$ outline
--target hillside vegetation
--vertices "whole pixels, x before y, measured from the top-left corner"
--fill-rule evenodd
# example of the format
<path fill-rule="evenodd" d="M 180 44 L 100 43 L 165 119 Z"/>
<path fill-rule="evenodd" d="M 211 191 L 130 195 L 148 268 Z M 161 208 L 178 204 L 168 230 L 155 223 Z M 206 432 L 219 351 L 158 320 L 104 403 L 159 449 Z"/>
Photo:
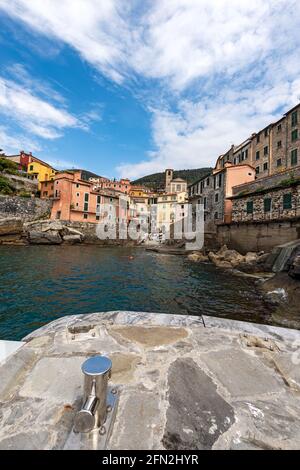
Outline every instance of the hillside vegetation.
<path fill-rule="evenodd" d="M 163 189 L 165 185 L 165 172 L 160 172 L 162 173 L 157 173 L 146 176 L 138 179 L 133 182 L 134 185 L 143 185 L 150 188 L 155 189 L 153 190 Z M 174 178 L 182 178 L 187 180 L 188 184 L 191 184 L 205 176 L 211 172 L 211 168 L 199 168 L 201 169 L 181 170 L 174 171 Z"/>

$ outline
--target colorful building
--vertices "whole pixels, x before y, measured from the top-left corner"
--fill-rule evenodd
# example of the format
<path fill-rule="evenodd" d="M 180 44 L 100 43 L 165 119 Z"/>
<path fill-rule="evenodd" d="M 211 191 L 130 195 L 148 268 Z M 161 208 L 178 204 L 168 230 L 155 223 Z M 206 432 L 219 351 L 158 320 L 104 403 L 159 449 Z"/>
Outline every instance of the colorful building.
<path fill-rule="evenodd" d="M 23 151 L 20 151 L 20 154 L 7 156 L 4 157 L 18 164 L 19 171 L 27 174 L 29 178 L 33 180 L 38 182 L 38 190 L 41 190 L 42 186 L 41 182 L 47 181 L 51 181 L 54 177 L 57 172 L 52 166 L 45 162 L 32 155 L 32 153 L 27 153 Z"/>

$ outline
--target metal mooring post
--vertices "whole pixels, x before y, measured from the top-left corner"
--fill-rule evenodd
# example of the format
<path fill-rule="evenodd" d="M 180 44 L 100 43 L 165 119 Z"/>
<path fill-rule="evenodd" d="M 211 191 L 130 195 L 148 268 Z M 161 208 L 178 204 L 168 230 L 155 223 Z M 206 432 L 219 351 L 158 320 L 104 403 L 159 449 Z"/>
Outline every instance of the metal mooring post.
<path fill-rule="evenodd" d="M 97 432 L 101 435 L 108 437 L 109 431 L 112 426 L 115 413 L 113 413 L 117 400 L 116 396 L 117 392 L 116 389 L 108 390 L 108 381 L 111 377 L 112 361 L 108 358 L 104 356 L 95 356 L 86 360 L 82 366 L 82 371 L 84 375 L 84 388 L 83 405 L 80 411 L 76 414 L 73 428 L 75 433 L 89 433 L 93 431 Z"/>

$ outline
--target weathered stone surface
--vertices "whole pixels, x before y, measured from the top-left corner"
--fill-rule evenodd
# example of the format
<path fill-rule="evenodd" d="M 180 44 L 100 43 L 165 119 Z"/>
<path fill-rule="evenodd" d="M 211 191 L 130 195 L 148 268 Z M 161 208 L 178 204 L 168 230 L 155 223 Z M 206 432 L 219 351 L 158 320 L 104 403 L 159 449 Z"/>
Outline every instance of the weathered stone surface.
<path fill-rule="evenodd" d="M 196 262 L 204 262 L 208 261 L 208 257 L 203 254 L 204 253 L 199 252 L 195 252 L 188 255 L 188 259 L 191 261 Z"/>
<path fill-rule="evenodd" d="M 0 402 L 7 400 L 14 395 L 16 391 L 20 386 L 26 374 L 30 369 L 36 360 L 36 353 L 25 348 L 21 348 L 17 352 L 6 361 L 0 368 Z"/>
<path fill-rule="evenodd" d="M 214 375 L 228 391 L 232 397 L 243 397 L 274 393 L 279 391 L 282 385 L 280 379 L 276 377 L 274 373 L 265 367 L 260 360 L 238 349 L 230 348 L 231 349 L 207 353 L 201 355 L 201 359 L 209 368 Z"/>
<path fill-rule="evenodd" d="M 80 396 L 82 387 L 82 377 L 81 366 L 85 359 L 86 358 L 79 356 L 81 357 L 61 358 L 42 358 L 36 365 L 32 371 L 31 375 L 26 380 L 20 391 L 20 396 L 48 399 L 64 403 L 72 403 Z"/>
<path fill-rule="evenodd" d="M 12 218 L 0 218 L 0 236 L 7 235 L 17 234 L 21 234 L 23 229 L 23 223 L 21 218 L 14 218 L 10 217 Z"/>
<path fill-rule="evenodd" d="M 265 449 L 300 448 L 300 400 L 297 391 L 290 386 L 292 378 L 297 378 L 297 369 L 288 369 L 285 359 L 288 354 L 296 352 L 294 346 L 300 339 L 299 331 L 209 317 L 204 317 L 205 325 L 200 317 L 114 311 L 104 313 L 63 317 L 30 334 L 25 343 L 0 369 L 0 448 L 83 449 L 101 448 L 90 435 L 77 435 L 72 432 L 75 415 L 82 403 L 83 381 L 81 366 L 87 356 L 102 354 L 111 357 L 113 364 L 111 385 L 119 390 L 119 404 L 108 448 L 122 450 L 128 449 L 197 448 L 229 449 L 240 448 Z M 264 347 L 273 341 L 280 347 L 276 353 Z M 250 346 L 245 345 L 250 335 L 260 337 Z M 178 330 L 184 332 L 184 338 L 173 337 Z M 125 337 L 116 332 L 119 328 L 125 332 Z M 289 380 L 284 379 L 283 371 L 289 374 Z M 131 328 L 133 340 L 127 337 Z M 275 365 L 277 358 L 284 359 Z"/>
<path fill-rule="evenodd" d="M 129 341 L 133 341 L 142 345 L 146 347 L 152 347 L 170 344 L 178 341 L 187 337 L 188 333 L 185 329 L 181 328 L 152 327 L 149 328 L 139 327 L 117 327 L 112 330 L 112 333 L 119 335 L 123 338 Z"/>
<path fill-rule="evenodd" d="M 161 425 L 159 417 L 160 411 L 160 401 L 157 393 L 145 391 L 135 391 L 132 395 L 125 397 L 120 396 L 123 401 L 122 411 L 118 415 L 116 426 L 119 430 L 119 433 L 113 433 L 110 449 L 114 450 L 119 449 L 134 450 L 157 449 L 161 448 L 157 439 Z"/>
<path fill-rule="evenodd" d="M 113 378 L 113 382 L 122 384 L 126 383 L 131 382 L 134 376 L 134 371 L 138 363 L 141 359 L 141 357 L 133 354 L 127 354 L 115 353 L 111 355 L 111 359 L 113 364 L 112 372 Z"/>
<path fill-rule="evenodd" d="M 72 244 L 81 243 L 81 236 L 79 235 L 67 235 L 63 236 L 63 241 L 69 244 Z"/>
<path fill-rule="evenodd" d="M 168 380 L 169 390 L 169 407 L 167 413 L 167 420 L 163 440 L 164 448 L 172 450 L 207 449 L 211 449 L 214 444 L 221 434 L 227 431 L 234 422 L 234 409 L 217 393 L 216 386 L 208 375 L 203 372 L 192 359 L 177 359 L 170 368 Z"/>
<path fill-rule="evenodd" d="M 28 239 L 31 244 L 60 244 L 62 243 L 62 239 L 60 235 L 57 231 L 50 230 L 45 232 L 29 231 L 28 235 Z"/>

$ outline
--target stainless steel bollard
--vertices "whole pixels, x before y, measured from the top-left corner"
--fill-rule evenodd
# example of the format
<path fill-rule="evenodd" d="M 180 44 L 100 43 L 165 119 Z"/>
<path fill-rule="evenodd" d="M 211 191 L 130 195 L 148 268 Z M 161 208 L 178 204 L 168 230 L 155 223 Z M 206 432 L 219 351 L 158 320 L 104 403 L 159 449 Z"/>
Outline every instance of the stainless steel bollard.
<path fill-rule="evenodd" d="M 100 428 L 105 423 L 107 416 L 107 405 L 108 381 L 111 376 L 112 362 L 110 359 L 104 356 L 94 356 L 85 361 L 82 366 L 82 371 L 84 375 L 84 387 L 83 408 L 75 415 L 74 431 L 78 433 L 87 433 L 96 428 Z"/>

